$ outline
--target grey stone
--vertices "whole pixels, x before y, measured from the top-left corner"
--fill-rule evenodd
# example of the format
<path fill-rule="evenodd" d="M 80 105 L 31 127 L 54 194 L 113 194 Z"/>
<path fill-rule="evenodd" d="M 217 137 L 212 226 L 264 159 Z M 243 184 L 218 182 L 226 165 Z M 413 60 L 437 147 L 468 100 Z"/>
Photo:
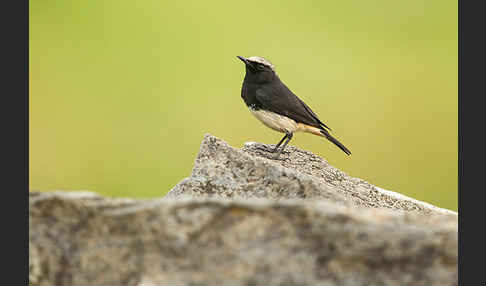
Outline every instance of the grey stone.
<path fill-rule="evenodd" d="M 351 178 L 318 157 L 293 147 L 283 154 L 281 162 L 264 158 L 270 145 L 248 144 L 241 150 L 233 148 L 213 136 L 205 135 L 191 176 L 180 183 L 164 198 L 147 200 L 107 198 L 88 192 L 29 192 L 29 277 L 30 285 L 265 285 L 458 285 L 457 214 L 373 186 L 359 179 Z"/>
<path fill-rule="evenodd" d="M 289 145 L 278 160 L 269 159 L 275 154 L 269 152 L 274 146 L 254 142 L 246 143 L 241 150 L 232 147 L 222 140 L 206 133 L 203 140 L 190 177 L 183 180 L 178 184 L 167 194 L 165 198 L 174 198 L 186 196 L 193 197 L 246 198 L 265 198 L 277 200 L 290 199 L 314 200 L 319 199 L 335 202 L 341 205 L 351 205 L 365 207 L 385 208 L 399 212 L 408 211 L 413 211 L 425 214 L 458 214 L 452 211 L 439 208 L 427 203 L 418 201 L 400 194 L 377 187 L 361 179 L 351 177 L 340 170 L 332 166 L 325 160 L 311 153 Z"/>

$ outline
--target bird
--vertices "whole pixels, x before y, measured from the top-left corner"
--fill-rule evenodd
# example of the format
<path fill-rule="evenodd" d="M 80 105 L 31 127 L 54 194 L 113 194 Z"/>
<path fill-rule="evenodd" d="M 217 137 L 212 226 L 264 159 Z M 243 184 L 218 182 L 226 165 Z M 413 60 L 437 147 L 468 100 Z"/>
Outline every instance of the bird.
<path fill-rule="evenodd" d="M 246 58 L 241 56 L 237 56 L 245 65 L 246 73 L 243 82 L 241 92 L 241 97 L 253 115 L 266 126 L 274 130 L 285 134 L 271 152 L 276 154 L 272 159 L 278 159 L 280 155 L 293 137 L 293 133 L 300 132 L 310 133 L 319 136 L 324 137 L 333 143 L 349 156 L 351 154 L 350 150 L 330 134 L 331 129 L 321 121 L 313 110 L 290 90 L 280 79 L 276 72 L 273 63 L 262 57 L 254 56 Z M 277 150 L 283 144 L 282 149 Z"/>

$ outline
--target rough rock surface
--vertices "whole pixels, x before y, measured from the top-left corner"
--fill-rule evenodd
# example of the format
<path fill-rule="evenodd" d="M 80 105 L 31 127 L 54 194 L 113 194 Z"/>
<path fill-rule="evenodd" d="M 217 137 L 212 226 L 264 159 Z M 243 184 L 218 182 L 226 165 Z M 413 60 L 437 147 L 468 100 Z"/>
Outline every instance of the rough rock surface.
<path fill-rule="evenodd" d="M 265 159 L 267 145 L 248 144 L 241 150 L 233 148 L 215 137 L 208 135 L 204 138 L 192 175 L 180 183 L 163 199 L 141 200 L 105 198 L 89 192 L 31 192 L 29 198 L 29 285 L 292 285 L 458 285 L 457 214 L 377 188 L 359 179 L 351 178 L 310 153 L 292 147 L 284 154 L 282 162 Z"/>
<path fill-rule="evenodd" d="M 406 211 L 414 211 L 424 214 L 447 213 L 452 214 L 456 213 L 389 191 L 376 187 L 361 179 L 351 177 L 340 170 L 332 166 L 325 160 L 311 153 L 289 145 L 278 160 L 269 159 L 275 154 L 269 152 L 275 146 L 258 143 L 246 143 L 241 150 L 232 147 L 222 140 L 206 133 L 201 146 L 191 176 L 183 180 L 167 194 L 165 198 L 184 197 L 259 198 L 267 198 L 276 200 L 287 199 L 322 199 L 335 202 L 341 205 L 348 205 L 383 208 L 401 212 Z"/>

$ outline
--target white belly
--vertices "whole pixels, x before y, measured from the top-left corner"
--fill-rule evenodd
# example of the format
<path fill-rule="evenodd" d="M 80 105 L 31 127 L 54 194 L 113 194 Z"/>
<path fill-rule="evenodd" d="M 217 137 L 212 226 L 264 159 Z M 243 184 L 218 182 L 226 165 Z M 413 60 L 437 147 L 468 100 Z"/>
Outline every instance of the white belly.
<path fill-rule="evenodd" d="M 289 118 L 269 111 L 261 110 L 254 110 L 250 108 L 250 110 L 255 117 L 260 120 L 263 124 L 272 129 L 283 133 L 288 132 L 295 132 L 299 130 L 299 125 L 293 120 Z"/>

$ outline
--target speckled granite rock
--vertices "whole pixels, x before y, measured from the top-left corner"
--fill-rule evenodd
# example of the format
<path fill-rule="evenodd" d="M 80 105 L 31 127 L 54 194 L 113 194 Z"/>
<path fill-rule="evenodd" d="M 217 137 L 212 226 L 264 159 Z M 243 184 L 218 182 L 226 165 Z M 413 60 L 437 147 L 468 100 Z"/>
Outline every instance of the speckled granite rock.
<path fill-rule="evenodd" d="M 222 140 L 206 133 L 202 143 L 191 175 L 179 183 L 167 194 L 165 198 L 192 197 L 249 198 L 267 198 L 276 200 L 287 199 L 322 199 L 344 205 L 384 208 L 400 212 L 405 211 L 414 211 L 424 214 L 450 214 L 457 215 L 457 213 L 444 209 L 389 191 L 384 190 L 358 178 L 351 177 L 340 170 L 332 166 L 325 160 L 311 153 L 289 145 L 281 156 L 281 160 L 270 159 L 273 154 L 269 152 L 275 146 L 258 143 L 246 143 L 242 150 L 232 147 Z"/>
<path fill-rule="evenodd" d="M 29 197 L 29 285 L 175 285 L 443 285 L 458 285 L 457 214 L 398 194 L 377 188 L 359 179 L 352 178 L 330 166 L 325 160 L 291 146 L 280 161 L 265 159 L 267 145 L 248 143 L 242 150 L 233 148 L 213 136 L 205 135 L 192 175 L 180 183 L 164 198 L 147 200 L 105 198 L 89 192 L 30 192 Z"/>

